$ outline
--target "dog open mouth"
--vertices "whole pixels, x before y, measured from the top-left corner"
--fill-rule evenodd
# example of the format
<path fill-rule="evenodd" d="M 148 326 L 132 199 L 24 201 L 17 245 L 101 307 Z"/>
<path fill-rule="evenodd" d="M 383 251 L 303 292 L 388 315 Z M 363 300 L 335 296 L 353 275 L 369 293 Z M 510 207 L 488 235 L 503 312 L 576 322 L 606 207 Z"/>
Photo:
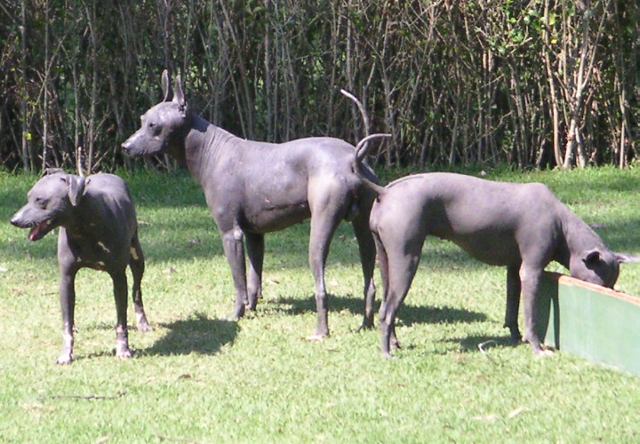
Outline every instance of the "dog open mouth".
<path fill-rule="evenodd" d="M 29 241 L 36 241 L 41 239 L 54 227 L 51 219 L 39 223 L 34 226 L 30 231 L 28 237 Z"/>

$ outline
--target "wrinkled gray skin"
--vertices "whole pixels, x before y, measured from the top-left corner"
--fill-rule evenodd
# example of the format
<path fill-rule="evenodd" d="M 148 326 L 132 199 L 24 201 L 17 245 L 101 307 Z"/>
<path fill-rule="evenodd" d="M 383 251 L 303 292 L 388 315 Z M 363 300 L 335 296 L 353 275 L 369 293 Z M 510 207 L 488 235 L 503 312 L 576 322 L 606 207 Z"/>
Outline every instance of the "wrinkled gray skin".
<path fill-rule="evenodd" d="M 389 358 L 391 347 L 398 347 L 394 329 L 397 310 L 407 294 L 418 266 L 425 237 L 431 235 L 454 242 L 473 257 L 487 264 L 507 266 L 507 298 L 505 324 L 510 330 L 512 340 L 516 343 L 522 340 L 518 325 L 518 313 L 521 290 L 523 294 L 525 325 L 524 340 L 528 341 L 535 355 L 550 355 L 551 351 L 542 349 L 536 315 L 541 275 L 548 262 L 556 261 L 569 269 L 573 277 L 612 289 L 618 277 L 620 263 L 638 259 L 610 252 L 593 230 L 561 203 L 545 185 L 536 183 L 525 184 L 503 183 L 452 173 L 428 173 L 401 178 L 384 188 L 374 184 L 369 184 L 379 195 L 371 210 L 370 223 L 376 243 L 384 289 L 384 300 L 380 311 L 383 353 Z"/>
<path fill-rule="evenodd" d="M 186 104 L 179 77 L 174 84 L 175 98 L 169 86 L 169 79 L 165 70 L 162 77 L 164 101 L 152 107 L 142 116 L 141 128 L 122 144 L 123 148 L 130 156 L 169 153 L 180 161 L 185 161 L 190 172 L 203 188 L 208 206 L 221 234 L 225 254 L 231 269 L 236 292 L 234 319 L 242 318 L 246 306 L 253 311 L 260 297 L 265 235 L 311 218 L 309 249 L 309 262 L 314 277 L 317 314 L 317 327 L 311 339 L 321 339 L 329 335 L 327 295 L 324 278 L 326 258 L 334 231 L 342 219 L 350 219 L 358 242 L 364 278 L 365 310 L 363 327 L 373 325 L 375 289 L 372 277 L 375 264 L 375 245 L 368 226 L 370 208 L 375 196 L 351 169 L 356 154 L 353 146 L 339 139 L 323 137 L 301 139 L 275 144 L 242 139 L 210 123 L 189 110 Z M 362 172 L 370 181 L 378 181 L 371 170 L 365 166 Z M 245 243 L 249 262 L 249 275 L 247 280 L 243 243 Z"/>
<path fill-rule="evenodd" d="M 128 345 L 127 318 L 127 287 L 126 266 L 130 266 L 133 277 L 133 298 L 139 331 L 150 330 L 144 311 L 141 290 L 141 281 L 145 266 L 143 253 L 138 240 L 135 208 L 126 185 L 119 177 L 109 174 L 97 174 L 85 178 L 59 172 L 41 178 L 28 193 L 28 203 L 12 217 L 11 224 L 21 228 L 31 228 L 28 237 L 31 241 L 39 240 L 56 227 L 60 227 L 58 239 L 58 258 L 60 273 L 60 297 L 63 325 L 63 348 L 57 364 L 70 364 L 73 359 L 74 334 L 75 278 L 78 270 L 85 267 L 108 272 L 113 281 L 117 315 L 116 336 L 116 356 L 129 359 L 132 355 Z"/>

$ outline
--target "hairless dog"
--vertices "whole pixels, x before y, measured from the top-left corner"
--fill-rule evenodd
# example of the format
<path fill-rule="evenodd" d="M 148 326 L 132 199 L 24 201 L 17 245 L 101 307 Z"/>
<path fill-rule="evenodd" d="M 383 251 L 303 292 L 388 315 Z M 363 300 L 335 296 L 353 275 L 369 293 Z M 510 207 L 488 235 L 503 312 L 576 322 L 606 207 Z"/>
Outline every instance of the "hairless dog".
<path fill-rule="evenodd" d="M 310 218 L 309 263 L 314 277 L 317 314 L 317 326 L 312 339 L 321 339 L 329 335 L 328 320 L 328 305 L 324 274 L 331 238 L 341 220 L 351 220 L 358 243 L 364 279 L 365 309 L 363 327 L 372 326 L 375 289 L 372 277 L 375 264 L 375 245 L 368 226 L 370 208 L 375 196 L 352 170 L 355 151 L 352 145 L 342 140 L 328 137 L 305 138 L 278 144 L 247 140 L 235 136 L 200 117 L 187 106 L 181 83 L 177 76 L 172 92 L 168 73 L 164 71 L 162 77 L 164 100 L 151 108 L 142 116 L 141 128 L 122 144 L 124 151 L 131 155 L 152 155 L 167 152 L 186 164 L 190 172 L 203 188 L 208 206 L 221 234 L 225 254 L 231 269 L 236 295 L 233 317 L 237 319 L 243 316 L 246 306 L 251 310 L 255 309 L 261 290 L 265 234 L 282 229 Z M 368 166 L 362 166 L 360 174 L 375 183 L 377 179 Z M 249 261 L 249 275 L 247 279 L 244 251 L 245 243 Z"/>
<path fill-rule="evenodd" d="M 57 252 L 61 276 L 60 285 L 60 296 L 63 324 L 63 348 L 57 364 L 69 364 L 73 361 L 74 331 L 75 277 L 78 270 L 87 267 L 108 272 L 113 281 L 117 315 L 116 336 L 116 357 L 129 358 L 132 354 L 128 345 L 127 318 L 127 289 L 126 266 L 130 266 L 133 277 L 133 298 L 139 331 L 148 331 L 149 327 L 143 307 L 141 288 L 141 281 L 144 270 L 144 257 L 138 238 L 135 208 L 126 185 L 119 177 L 109 174 L 96 174 L 86 178 L 61 172 L 55 172 L 40 179 L 28 193 L 28 203 L 12 217 L 11 224 L 21 228 L 30 228 L 28 238 L 32 241 L 40 240 L 54 228 L 60 227 Z"/>
<path fill-rule="evenodd" d="M 363 180 L 371 190 L 378 194 L 370 215 L 370 226 L 374 234 L 384 288 L 384 299 L 380 312 L 383 354 L 389 358 L 391 347 L 399 347 L 394 329 L 397 310 L 408 292 L 418 266 L 425 237 L 429 235 L 452 241 L 476 259 L 488 264 L 507 266 L 507 298 L 505 324 L 510 330 L 512 340 L 517 343 L 522 340 L 518 325 L 518 313 L 521 290 L 524 302 L 525 338 L 536 355 L 547 355 L 553 353 L 543 348 L 540 341 L 536 309 L 540 296 L 540 279 L 546 264 L 555 260 L 570 270 L 573 277 L 603 286 L 612 288 L 619 275 L 619 263 L 638 260 L 635 258 L 611 252 L 593 230 L 559 201 L 545 185 L 537 183 L 522 184 L 496 182 L 454 173 L 426 173 L 401 178 L 385 187 Z M 353 169 L 358 171 L 363 153 L 359 153 Z"/>

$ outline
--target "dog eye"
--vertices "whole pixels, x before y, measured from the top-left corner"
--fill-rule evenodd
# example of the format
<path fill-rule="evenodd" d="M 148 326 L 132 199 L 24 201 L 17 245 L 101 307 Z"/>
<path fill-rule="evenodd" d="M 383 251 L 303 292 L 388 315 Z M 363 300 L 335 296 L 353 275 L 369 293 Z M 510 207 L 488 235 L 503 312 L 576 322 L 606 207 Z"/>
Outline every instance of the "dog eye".
<path fill-rule="evenodd" d="M 40 198 L 36 198 L 35 201 L 36 204 L 39 208 L 44 209 L 46 208 L 48 202 L 46 199 Z"/>

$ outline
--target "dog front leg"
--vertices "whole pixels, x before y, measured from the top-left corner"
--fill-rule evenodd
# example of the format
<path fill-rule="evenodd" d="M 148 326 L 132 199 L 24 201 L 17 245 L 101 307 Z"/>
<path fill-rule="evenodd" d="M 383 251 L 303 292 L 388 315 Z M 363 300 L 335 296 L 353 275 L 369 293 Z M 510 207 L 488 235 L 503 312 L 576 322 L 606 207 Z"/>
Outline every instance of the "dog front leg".
<path fill-rule="evenodd" d="M 509 328 L 512 342 L 515 345 L 521 342 L 522 338 L 518 325 L 518 316 L 521 288 L 521 284 L 519 274 L 519 265 L 514 266 L 509 266 L 507 269 L 507 288 L 506 305 L 505 322 L 504 327 Z"/>
<path fill-rule="evenodd" d="M 63 345 L 62 350 L 57 360 L 57 364 L 64 365 L 70 364 L 73 359 L 74 335 L 74 320 L 75 298 L 75 280 L 76 270 L 62 270 L 60 285 L 60 301 L 63 325 Z"/>
<path fill-rule="evenodd" d="M 552 351 L 543 349 L 538 333 L 537 310 L 537 302 L 539 297 L 540 283 L 543 267 L 531 266 L 524 264 L 520 268 L 520 278 L 523 291 L 524 301 L 525 333 L 524 340 L 529 343 L 535 355 L 543 357 L 553 355 Z"/>
<path fill-rule="evenodd" d="M 222 233 L 223 245 L 225 255 L 230 266 L 236 292 L 235 309 L 231 319 L 238 320 L 245 314 L 245 304 L 248 300 L 247 295 L 246 268 L 243 243 L 243 233 L 238 227 L 234 227 L 233 229 Z"/>
<path fill-rule="evenodd" d="M 133 354 L 129 348 L 128 339 L 127 314 L 127 278 L 124 270 L 111 274 L 114 287 L 114 295 L 117 315 L 116 336 L 116 356 L 125 359 L 131 358 Z"/>

